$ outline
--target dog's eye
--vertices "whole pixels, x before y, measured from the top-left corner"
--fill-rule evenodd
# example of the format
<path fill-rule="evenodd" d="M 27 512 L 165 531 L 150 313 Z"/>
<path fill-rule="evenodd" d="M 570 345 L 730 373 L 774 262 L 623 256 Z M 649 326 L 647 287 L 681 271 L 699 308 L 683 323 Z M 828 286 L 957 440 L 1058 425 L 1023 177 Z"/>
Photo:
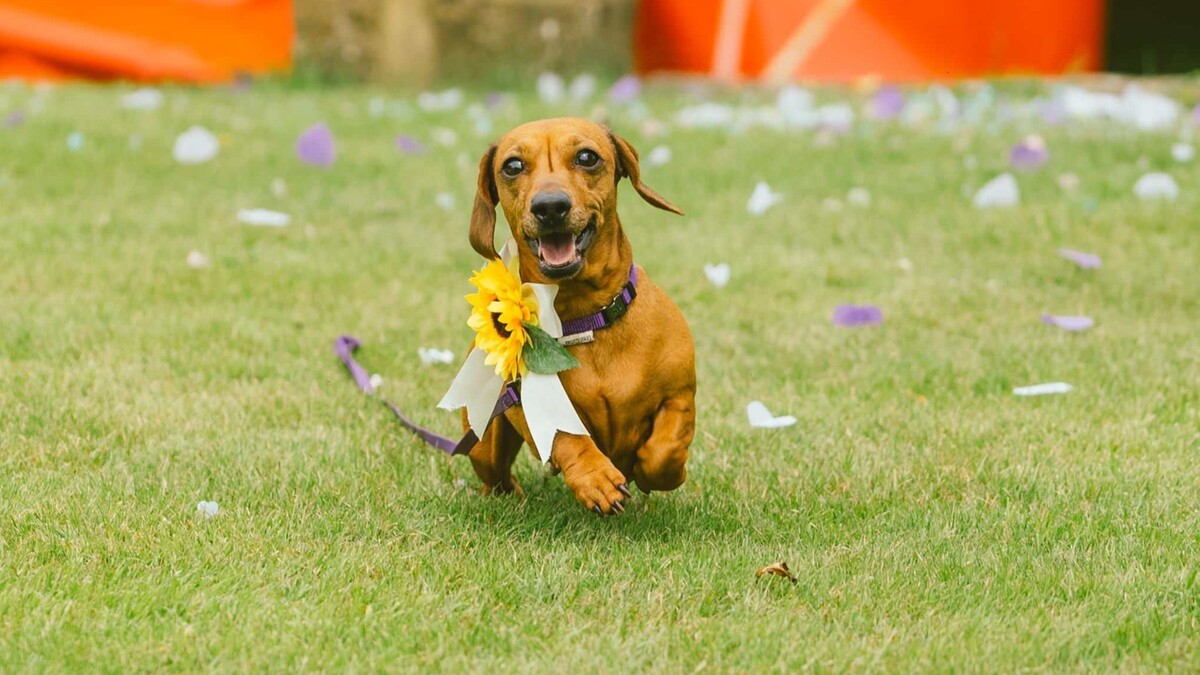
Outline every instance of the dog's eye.
<path fill-rule="evenodd" d="M 578 152 L 575 159 L 576 165 L 586 169 L 594 168 L 600 163 L 600 156 L 595 152 L 589 149 L 585 149 Z"/>
<path fill-rule="evenodd" d="M 506 160 L 502 166 L 501 170 L 504 175 L 511 178 L 520 174 L 524 169 L 524 163 L 518 158 L 511 158 Z"/>

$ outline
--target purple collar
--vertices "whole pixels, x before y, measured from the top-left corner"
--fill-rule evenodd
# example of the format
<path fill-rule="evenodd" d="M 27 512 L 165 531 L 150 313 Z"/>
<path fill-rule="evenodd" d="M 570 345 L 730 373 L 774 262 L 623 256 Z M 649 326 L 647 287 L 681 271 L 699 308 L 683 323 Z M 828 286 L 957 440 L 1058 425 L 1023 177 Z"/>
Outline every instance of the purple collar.
<path fill-rule="evenodd" d="M 631 264 L 627 282 L 618 295 L 607 305 L 595 313 L 586 316 L 568 320 L 562 322 L 563 337 L 559 340 L 565 344 L 575 344 L 582 342 L 590 341 L 590 332 L 611 325 L 625 315 L 636 296 L 637 274 L 635 266 Z M 587 339 L 579 340 L 574 338 L 588 333 Z"/>

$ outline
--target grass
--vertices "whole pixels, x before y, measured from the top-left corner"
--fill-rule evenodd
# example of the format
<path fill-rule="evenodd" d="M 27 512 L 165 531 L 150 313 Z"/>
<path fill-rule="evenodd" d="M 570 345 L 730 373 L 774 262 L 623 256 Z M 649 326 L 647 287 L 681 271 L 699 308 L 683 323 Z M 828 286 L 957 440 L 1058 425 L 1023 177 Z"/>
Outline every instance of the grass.
<path fill-rule="evenodd" d="M 649 139 L 626 111 L 614 110 L 612 124 L 644 152 L 666 142 L 675 160 L 644 171 L 646 181 L 689 213 L 682 219 L 650 209 L 625 188 L 621 209 L 638 258 L 681 307 L 695 331 L 699 365 L 698 432 L 683 489 L 636 500 L 625 516 L 601 520 L 579 508 L 559 478 L 546 479 L 527 453 L 517 463 L 528 500 L 482 497 L 469 463 L 427 450 L 352 385 L 330 349 L 343 331 L 363 338 L 362 363 L 385 377 L 384 393 L 426 425 L 453 432 L 457 419 L 433 408 L 455 370 L 420 366 L 417 346 L 466 347 L 466 276 L 479 262 L 465 240 L 475 165 L 487 142 L 463 112 L 368 115 L 370 98 L 412 99 L 366 89 L 219 91 L 172 89 L 158 112 L 123 111 L 115 88 L 0 88 L 0 111 L 29 110 L 25 124 L 0 135 L 0 671 L 320 671 L 532 669 L 546 671 L 1136 671 L 1200 669 L 1200 337 L 1200 173 L 1169 158 L 1174 137 L 1099 123 L 1049 127 L 1026 121 L 952 133 L 868 124 L 826 146 L 808 132 L 680 130 Z M 969 192 L 1007 167 L 1007 148 L 1032 130 L 1044 133 L 1053 154 L 1049 167 L 1020 176 L 1021 207 L 977 212 Z M 291 152 L 297 133 L 323 119 L 339 139 L 337 164 L 327 171 L 300 165 Z M 179 166 L 170 155 L 174 137 L 196 123 L 222 136 L 221 154 L 207 165 Z M 1138 203 L 1130 191 L 1136 177 L 1154 167 L 1171 172 L 1183 190 L 1174 204 Z M 832 307 L 845 302 L 880 304 L 887 320 L 877 329 L 845 330 L 830 325 Z M 416 157 L 397 154 L 390 140 L 401 131 L 428 140 L 435 126 L 455 129 L 459 143 Z M 800 422 L 777 432 L 749 430 L 743 409 L 754 398 Z M 787 194 L 784 203 L 759 219 L 746 216 L 745 201 L 758 179 Z M 496 131 L 553 112 L 524 94 L 495 117 Z M 251 206 L 292 213 L 287 229 L 239 226 L 234 213 Z M 1040 323 L 1042 312 L 1096 316 L 1094 330 L 1072 335 Z M 1011 387 L 1056 379 L 1076 385 L 1068 396 L 1014 398 Z M 1062 246 L 1100 253 L 1104 267 L 1084 272 L 1054 254 Z M 688 95 L 652 90 L 647 105 L 666 120 Z M 720 291 L 704 281 L 703 262 L 730 262 L 733 281 Z M 753 578 L 757 567 L 786 559 L 799 582 Z M 870 207 L 825 205 L 857 185 L 871 191 Z M 1054 178 L 1067 170 L 1080 176 L 1079 192 L 1063 192 Z M 197 517 L 198 500 L 219 501 L 217 518 Z M 207 270 L 184 265 L 191 249 L 211 257 Z M 440 191 L 457 199 L 450 213 L 434 204 Z M 85 134 L 81 151 L 66 148 L 71 131 Z"/>

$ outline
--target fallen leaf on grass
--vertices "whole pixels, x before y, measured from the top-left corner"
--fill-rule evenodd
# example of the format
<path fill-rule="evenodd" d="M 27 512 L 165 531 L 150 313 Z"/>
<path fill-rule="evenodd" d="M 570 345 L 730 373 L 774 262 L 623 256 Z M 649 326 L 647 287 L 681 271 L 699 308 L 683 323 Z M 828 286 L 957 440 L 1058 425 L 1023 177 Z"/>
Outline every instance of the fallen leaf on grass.
<path fill-rule="evenodd" d="M 793 584 L 797 583 L 797 579 L 790 570 L 786 562 L 781 561 L 759 568 L 756 573 L 756 578 L 760 578 L 766 575 L 773 575 L 785 578 L 792 582 Z"/>

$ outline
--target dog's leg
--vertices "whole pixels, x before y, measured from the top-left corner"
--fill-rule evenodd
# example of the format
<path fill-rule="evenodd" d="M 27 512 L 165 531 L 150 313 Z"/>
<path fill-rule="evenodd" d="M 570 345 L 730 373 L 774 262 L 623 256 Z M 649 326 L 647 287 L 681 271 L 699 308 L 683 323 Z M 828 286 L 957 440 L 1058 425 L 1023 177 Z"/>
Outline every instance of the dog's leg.
<path fill-rule="evenodd" d="M 469 453 L 473 467 L 483 484 L 483 493 L 488 494 L 498 494 L 515 493 L 519 496 L 524 497 L 522 488 L 512 475 L 511 467 L 518 454 L 523 441 L 522 437 L 505 416 L 501 415 L 492 420 L 480 441 Z"/>
<path fill-rule="evenodd" d="M 624 511 L 624 499 L 629 496 L 626 478 L 599 449 L 591 437 L 565 433 L 560 431 L 555 437 L 551 458 L 552 464 L 561 470 L 568 487 L 583 506 L 599 514 L 618 514 Z"/>
<path fill-rule="evenodd" d="M 657 412 L 650 437 L 636 453 L 636 462 L 633 472 L 635 481 L 640 490 L 648 494 L 652 491 L 668 491 L 679 487 L 686 479 L 686 463 L 688 456 L 688 448 L 693 438 L 695 413 L 693 391 L 666 400 Z"/>

